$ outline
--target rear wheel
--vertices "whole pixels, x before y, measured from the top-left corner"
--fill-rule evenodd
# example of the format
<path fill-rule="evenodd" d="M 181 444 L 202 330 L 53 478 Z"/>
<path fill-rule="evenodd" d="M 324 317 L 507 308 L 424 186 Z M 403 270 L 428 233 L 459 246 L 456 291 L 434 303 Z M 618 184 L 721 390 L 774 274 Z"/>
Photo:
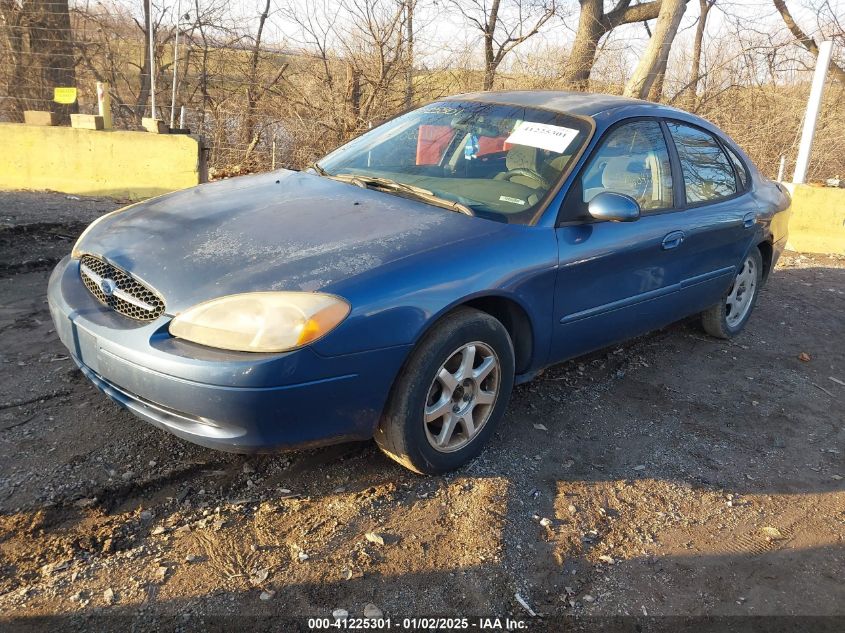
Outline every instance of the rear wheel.
<path fill-rule="evenodd" d="M 755 305 L 762 282 L 763 262 L 759 249 L 753 248 L 744 261 L 732 284 L 719 302 L 702 313 L 702 324 L 705 331 L 712 336 L 725 339 L 731 338 L 741 332 L 748 320 Z"/>
<path fill-rule="evenodd" d="M 424 474 L 433 474 L 455 469 L 477 456 L 492 433 L 507 406 L 514 379 L 514 354 L 510 337 L 502 324 L 490 315 L 473 309 L 461 308 L 443 319 L 417 346 L 396 382 L 375 438 L 380 448 L 390 457 L 413 471 Z"/>

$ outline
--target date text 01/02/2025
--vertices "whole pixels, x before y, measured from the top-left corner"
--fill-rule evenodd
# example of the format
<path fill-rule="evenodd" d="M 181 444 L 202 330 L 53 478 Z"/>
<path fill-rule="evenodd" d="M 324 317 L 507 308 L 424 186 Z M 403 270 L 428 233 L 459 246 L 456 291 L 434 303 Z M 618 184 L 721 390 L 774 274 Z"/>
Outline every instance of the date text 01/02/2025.
<path fill-rule="evenodd" d="M 344 629 L 355 630 L 403 630 L 407 631 L 430 630 L 475 630 L 492 631 L 496 630 L 507 631 L 527 631 L 529 627 L 526 621 L 509 618 L 491 617 L 465 618 L 409 617 L 401 618 L 359 618 L 339 617 L 334 619 L 328 618 L 309 618 L 307 624 L 309 629 L 314 630 Z"/>

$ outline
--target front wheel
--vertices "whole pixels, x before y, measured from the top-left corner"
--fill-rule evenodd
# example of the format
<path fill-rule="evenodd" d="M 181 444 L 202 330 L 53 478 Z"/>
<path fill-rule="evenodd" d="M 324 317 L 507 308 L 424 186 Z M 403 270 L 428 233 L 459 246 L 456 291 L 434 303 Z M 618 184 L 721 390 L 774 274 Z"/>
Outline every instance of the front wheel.
<path fill-rule="evenodd" d="M 749 253 L 730 287 L 717 304 L 709 308 L 702 313 L 702 324 L 705 331 L 712 336 L 724 339 L 729 339 L 741 332 L 747 322 L 756 303 L 762 283 L 763 264 L 760 251 L 755 247 Z"/>
<path fill-rule="evenodd" d="M 506 409 L 514 379 L 514 354 L 511 340 L 504 326 L 492 316 L 474 309 L 461 308 L 443 319 L 416 347 L 394 386 L 384 415 L 375 435 L 376 442 L 387 455 L 407 468 L 422 474 L 435 474 L 458 468 L 479 454 Z"/>

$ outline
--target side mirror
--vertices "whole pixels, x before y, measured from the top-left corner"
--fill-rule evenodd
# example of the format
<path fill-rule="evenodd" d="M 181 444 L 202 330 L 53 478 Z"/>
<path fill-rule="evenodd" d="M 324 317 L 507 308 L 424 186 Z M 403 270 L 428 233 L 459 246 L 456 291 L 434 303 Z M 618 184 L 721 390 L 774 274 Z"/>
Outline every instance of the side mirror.
<path fill-rule="evenodd" d="M 623 194 L 607 191 L 603 191 L 592 198 L 588 204 L 588 211 L 591 217 L 600 220 L 619 222 L 630 222 L 639 219 L 641 212 L 639 204 L 631 197 Z"/>

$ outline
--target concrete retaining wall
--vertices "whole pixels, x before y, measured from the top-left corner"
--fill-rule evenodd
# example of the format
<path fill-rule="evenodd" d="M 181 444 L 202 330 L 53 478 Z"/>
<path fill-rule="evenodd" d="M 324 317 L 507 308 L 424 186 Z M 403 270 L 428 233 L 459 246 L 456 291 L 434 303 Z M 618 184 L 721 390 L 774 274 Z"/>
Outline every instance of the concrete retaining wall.
<path fill-rule="evenodd" d="M 140 199 L 196 185 L 203 180 L 201 144 L 197 137 L 185 135 L 161 135 L 144 132 L 108 130 L 98 131 L 65 127 L 42 127 L 8 123 L 0 125 L 0 189 L 52 190 L 72 194 Z"/>
<path fill-rule="evenodd" d="M 845 189 L 834 188 L 785 183 L 792 196 L 791 214 L 789 228 L 788 249 L 801 252 L 832 254 L 845 254 Z"/>

